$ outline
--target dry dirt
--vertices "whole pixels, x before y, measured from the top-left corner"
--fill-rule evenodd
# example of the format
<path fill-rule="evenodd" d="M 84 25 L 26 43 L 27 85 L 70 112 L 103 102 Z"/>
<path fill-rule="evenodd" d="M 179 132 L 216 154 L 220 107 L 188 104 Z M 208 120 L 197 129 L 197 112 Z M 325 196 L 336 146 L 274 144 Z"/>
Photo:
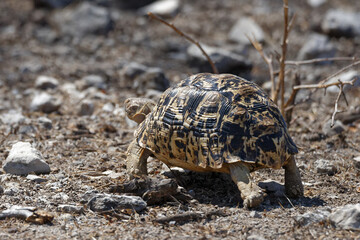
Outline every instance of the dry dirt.
<path fill-rule="evenodd" d="M 114 28 L 107 36 L 96 36 L 76 42 L 61 36 L 51 43 L 44 43 L 34 36 L 35 29 L 49 26 L 46 20 L 52 11 L 33 9 L 31 1 L 1 0 L 0 5 L 0 92 L 0 110 L 2 114 L 12 109 L 20 109 L 29 120 L 26 124 L 36 128 L 24 134 L 19 132 L 19 127 L 0 125 L 0 162 L 5 160 L 13 144 L 18 141 L 29 141 L 40 151 L 51 168 L 51 174 L 42 176 L 49 180 L 44 183 L 34 183 L 21 176 L 13 176 L 0 171 L 1 185 L 6 189 L 14 186 L 18 191 L 11 195 L 0 195 L 0 210 L 4 210 L 13 205 L 32 206 L 49 212 L 55 216 L 51 224 L 37 225 L 13 218 L 0 221 L 0 239 L 239 239 L 359 239 L 359 231 L 337 229 L 325 220 L 305 227 L 296 224 L 294 217 L 304 213 L 326 208 L 333 210 L 342 205 L 360 203 L 360 170 L 354 167 L 353 158 L 360 155 L 360 120 L 348 124 L 343 134 L 325 137 L 321 128 L 331 117 L 336 96 L 319 91 L 307 102 L 296 107 L 289 130 L 300 151 L 296 157 L 305 187 L 305 196 L 299 199 L 288 199 L 269 194 L 262 205 L 252 211 L 242 208 L 242 201 L 235 186 L 228 177 L 217 173 L 209 174 L 190 173 L 184 177 L 186 181 L 185 189 L 195 195 L 193 200 L 185 203 L 175 200 L 152 206 L 139 213 L 124 211 L 116 215 L 95 213 L 85 208 L 84 214 L 65 214 L 56 210 L 59 204 L 81 205 L 81 198 L 86 191 L 95 190 L 105 193 L 109 193 L 109 186 L 126 181 L 125 152 L 135 129 L 125 121 L 123 110 L 116 114 L 102 111 L 103 105 L 110 102 L 120 110 L 126 97 L 137 96 L 136 91 L 119 86 L 119 72 L 124 62 L 138 62 L 148 66 L 161 67 L 172 84 L 199 70 L 185 62 L 184 56 L 188 43 L 162 24 L 128 11 L 121 11 Z M 185 1 L 181 2 L 181 10 L 175 21 L 177 26 L 201 42 L 211 45 L 229 46 L 226 40 L 228 31 L 239 16 L 246 15 L 254 16 L 267 35 L 265 50 L 280 52 L 280 43 L 282 32 L 282 1 L 272 1 L 266 13 L 261 12 L 263 1 Z M 72 102 L 72 98 L 58 89 L 51 94 L 63 97 L 62 107 L 57 111 L 50 114 L 30 111 L 29 106 L 37 75 L 48 75 L 59 79 L 60 85 L 73 82 L 89 74 L 99 74 L 106 77 L 107 89 L 88 94 L 95 103 L 95 113 L 91 116 L 77 116 L 78 102 Z M 297 16 L 289 41 L 288 59 L 294 59 L 309 33 L 316 30 L 323 15 L 330 8 L 360 9 L 358 1 L 330 1 L 314 10 L 303 1 L 291 3 L 290 8 Z M 301 80 L 310 74 L 316 74 L 319 80 L 340 69 L 348 63 L 335 62 L 331 64 L 293 67 L 288 75 L 289 82 L 293 72 L 299 72 Z M 181 223 L 161 224 L 153 221 L 160 217 L 195 211 L 207 213 L 214 210 L 222 211 L 225 215 Z M 253 62 L 252 79 L 262 85 L 268 77 L 268 70 L 255 50 L 249 47 L 248 58 Z M 337 56 L 355 56 L 360 41 L 349 38 L 330 38 L 338 47 Z M 256 181 L 263 182 L 269 179 L 283 183 L 283 170 L 266 169 L 253 173 Z M 338 170 L 333 175 L 317 173 L 314 162 L 320 159 L 331 160 Z M 360 91 L 356 89 L 346 93 L 350 108 L 341 99 L 339 108 L 349 110 L 360 105 Z M 149 162 L 150 176 L 159 175 L 166 167 L 152 158 Z M 53 128 L 49 130 L 41 128 L 37 118 L 46 115 L 52 122 Z M 109 170 L 119 173 L 116 179 L 100 174 Z"/>

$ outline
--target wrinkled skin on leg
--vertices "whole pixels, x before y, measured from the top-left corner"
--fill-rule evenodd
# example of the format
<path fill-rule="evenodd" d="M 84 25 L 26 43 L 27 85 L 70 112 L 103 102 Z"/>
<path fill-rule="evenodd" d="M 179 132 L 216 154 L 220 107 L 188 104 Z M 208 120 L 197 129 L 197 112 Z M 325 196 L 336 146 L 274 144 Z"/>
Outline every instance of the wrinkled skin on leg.
<path fill-rule="evenodd" d="M 246 164 L 245 163 L 237 162 L 238 163 L 234 163 L 229 166 L 230 172 L 231 177 L 237 186 L 241 194 L 241 198 L 243 199 L 243 204 L 245 208 L 250 208 L 259 206 L 262 202 L 264 198 L 265 193 L 262 190 L 256 183 L 252 181 L 250 174 L 250 167 Z"/>
<path fill-rule="evenodd" d="M 146 176 L 147 174 L 147 158 L 151 155 L 150 151 L 139 146 L 139 145 L 136 139 L 130 143 L 130 144 L 127 151 L 127 160 L 126 158 L 127 169 L 128 173 L 133 177 L 137 177 Z"/>
<path fill-rule="evenodd" d="M 304 190 L 303 185 L 301 180 L 301 176 L 298 168 L 297 168 L 294 156 L 292 156 L 288 161 L 288 163 L 282 167 L 285 169 L 285 192 L 287 196 L 293 198 L 300 197 L 304 195 Z"/>
<path fill-rule="evenodd" d="M 130 119 L 140 124 L 153 109 L 156 104 L 155 103 L 155 102 L 149 99 L 143 98 L 129 98 L 125 100 L 125 110 L 128 117 Z"/>

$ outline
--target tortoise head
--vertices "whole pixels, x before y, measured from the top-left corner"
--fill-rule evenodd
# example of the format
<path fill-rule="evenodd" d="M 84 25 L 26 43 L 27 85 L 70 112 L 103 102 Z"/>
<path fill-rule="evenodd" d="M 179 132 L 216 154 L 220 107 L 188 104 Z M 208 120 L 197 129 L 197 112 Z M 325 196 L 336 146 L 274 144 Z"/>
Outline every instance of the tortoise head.
<path fill-rule="evenodd" d="M 125 110 L 128 118 L 140 124 L 153 109 L 156 104 L 155 103 L 155 102 L 149 99 L 143 98 L 129 98 L 125 100 Z"/>

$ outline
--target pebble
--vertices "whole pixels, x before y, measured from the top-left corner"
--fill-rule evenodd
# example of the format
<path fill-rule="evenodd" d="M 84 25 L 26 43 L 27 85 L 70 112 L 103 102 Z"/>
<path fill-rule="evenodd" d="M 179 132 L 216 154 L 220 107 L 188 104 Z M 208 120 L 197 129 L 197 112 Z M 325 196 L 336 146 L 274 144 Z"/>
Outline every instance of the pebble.
<path fill-rule="evenodd" d="M 13 196 L 17 194 L 18 192 L 19 194 L 19 189 L 16 187 L 11 187 L 4 190 L 4 195 L 11 196 Z"/>
<path fill-rule="evenodd" d="M 74 0 L 34 0 L 34 7 L 39 8 L 45 7 L 48 8 L 63 8 L 72 3 L 76 1 Z"/>
<path fill-rule="evenodd" d="M 147 5 L 155 1 L 156 0 L 138 0 L 134 1 L 124 0 L 118 0 L 116 1 L 119 7 L 123 9 L 137 9 Z"/>
<path fill-rule="evenodd" d="M 162 69 L 158 68 L 147 68 L 146 71 L 134 79 L 133 84 L 133 89 L 136 89 L 138 94 L 144 94 L 150 89 L 161 91 L 165 91 L 166 89 L 170 87 L 170 81 L 166 77 Z"/>
<path fill-rule="evenodd" d="M 341 37 L 353 37 L 360 36 L 360 12 L 353 12 L 347 11 L 340 9 L 330 9 L 325 15 L 322 22 L 321 27 L 323 32 L 330 36 Z"/>
<path fill-rule="evenodd" d="M 334 83 L 339 81 L 340 80 L 343 82 L 347 81 L 351 81 L 356 78 L 356 79 L 353 86 L 349 85 L 345 85 L 344 87 L 344 91 L 346 91 L 352 88 L 356 87 L 360 87 L 360 72 L 355 70 L 351 70 L 340 74 L 328 80 L 327 83 Z M 339 88 L 336 86 L 331 86 L 327 88 L 327 92 L 336 93 L 340 92 L 339 91 Z"/>
<path fill-rule="evenodd" d="M 153 13 L 161 16 L 166 17 L 174 16 L 179 10 L 180 5 L 180 1 L 178 0 L 159 0 L 150 4 L 139 9 L 139 13 L 142 14 L 148 14 L 146 13 L 151 12 Z"/>
<path fill-rule="evenodd" d="M 278 182 L 274 181 L 270 179 L 268 180 L 264 180 L 266 181 L 259 182 L 258 186 L 266 190 L 267 193 L 270 193 L 277 197 L 283 197 L 285 194 L 285 189 L 284 185 L 283 185 Z"/>
<path fill-rule="evenodd" d="M 230 73 L 237 74 L 242 71 L 251 70 L 252 66 L 251 62 L 241 55 L 229 51 L 221 48 L 213 47 L 202 45 L 203 48 L 207 53 L 212 60 L 220 73 Z M 188 60 L 190 64 L 198 67 L 201 72 L 211 72 L 212 70 L 210 64 L 202 53 L 195 45 L 190 45 L 187 50 Z"/>
<path fill-rule="evenodd" d="M 359 169 L 360 169 L 360 156 L 358 156 L 354 158 L 354 166 Z"/>
<path fill-rule="evenodd" d="M 330 209 L 326 208 L 324 209 L 320 209 L 297 216 L 294 217 L 294 219 L 297 225 L 302 226 L 307 226 L 312 225 L 312 224 L 326 221 L 331 212 Z"/>
<path fill-rule="evenodd" d="M 251 211 L 249 215 L 250 217 L 255 218 L 261 218 L 262 216 L 256 211 Z"/>
<path fill-rule="evenodd" d="M 63 204 L 58 206 L 57 210 L 61 212 L 70 213 L 80 214 L 84 212 L 84 208 L 83 206 L 69 205 Z"/>
<path fill-rule="evenodd" d="M 332 44 L 326 35 L 324 35 L 313 33 L 315 34 L 312 34 L 306 39 L 304 44 L 300 50 L 298 55 L 298 59 L 301 60 L 317 58 L 330 58 L 335 56 L 336 50 L 335 46 Z"/>
<path fill-rule="evenodd" d="M 45 113 L 50 113 L 58 110 L 60 107 L 62 103 L 60 99 L 53 96 L 47 93 L 43 92 L 38 95 L 35 96 L 31 102 L 30 106 L 31 110 L 36 111 L 41 111 Z"/>
<path fill-rule="evenodd" d="M 84 1 L 74 7 L 65 8 L 56 12 L 53 16 L 53 21 L 62 35 L 69 35 L 73 37 L 77 37 L 82 38 L 89 34 L 106 34 L 112 29 L 113 25 L 109 9 L 89 3 Z"/>
<path fill-rule="evenodd" d="M 39 117 L 38 120 L 38 122 L 43 128 L 48 129 L 52 129 L 52 122 L 49 118 L 45 117 Z"/>
<path fill-rule="evenodd" d="M 7 173 L 18 175 L 26 175 L 33 172 L 37 174 L 45 174 L 50 173 L 50 168 L 48 164 L 44 160 L 40 152 L 34 148 L 27 142 L 16 142 L 12 147 L 10 151 L 8 156 L 3 164 L 3 170 Z"/>
<path fill-rule="evenodd" d="M 9 112 L 1 114 L 0 116 L 0 120 L 1 120 L 3 124 L 10 125 L 22 124 L 26 119 L 22 114 L 21 111 L 15 110 L 10 110 Z"/>
<path fill-rule="evenodd" d="M 104 77 L 103 77 L 99 75 L 89 75 L 84 77 L 75 84 L 79 87 L 79 89 L 83 90 L 90 87 L 96 87 L 96 88 L 104 90 L 107 89 L 107 85 L 105 80 Z"/>
<path fill-rule="evenodd" d="M 333 161 L 323 159 L 319 159 L 314 162 L 316 172 L 318 173 L 327 174 L 330 176 L 335 174 L 337 172 L 337 168 L 336 167 L 333 163 Z"/>
<path fill-rule="evenodd" d="M 91 198 L 87 204 L 89 208 L 93 211 L 99 212 L 104 211 L 122 209 L 133 209 L 138 212 L 139 212 L 143 210 L 147 207 L 147 204 L 141 197 L 135 196 L 117 195 L 103 194 L 98 194 Z"/>
<path fill-rule="evenodd" d="M 238 19 L 231 29 L 228 35 L 228 38 L 233 41 L 242 44 L 251 44 L 248 39 L 247 37 L 248 35 L 251 39 L 255 38 L 258 42 L 263 42 L 264 40 L 264 34 L 262 29 L 261 28 L 253 19 L 245 17 L 241 17 L 243 18 Z"/>
<path fill-rule="evenodd" d="M 53 89 L 59 86 L 59 82 L 58 80 L 54 78 L 49 76 L 45 76 L 41 75 L 42 76 L 38 76 L 35 82 L 35 87 L 41 89 L 45 90 L 46 89 Z"/>
<path fill-rule="evenodd" d="M 137 94 L 144 94 L 150 89 L 159 91 L 164 92 L 170 85 L 170 81 L 166 77 L 163 71 L 159 68 L 147 67 L 139 63 L 131 62 L 123 67 L 120 71 L 120 87 L 128 87 L 137 90 Z"/>
<path fill-rule="evenodd" d="M 105 104 L 104 104 L 102 108 L 103 111 L 108 112 L 113 112 L 115 108 L 114 104 L 110 102 Z"/>
<path fill-rule="evenodd" d="M 308 5 L 309 5 L 314 8 L 316 8 L 324 4 L 324 2 L 325 4 L 327 0 L 307 0 Z"/>
<path fill-rule="evenodd" d="M 81 116 L 89 116 L 93 114 L 95 107 L 94 103 L 92 102 L 94 101 L 88 100 L 83 100 L 80 105 L 80 110 L 79 108 L 78 115 Z"/>
<path fill-rule="evenodd" d="M 330 222 L 336 226 L 345 229 L 360 230 L 360 204 L 351 204 L 344 206 L 339 209 L 331 214 L 329 217 Z"/>
<path fill-rule="evenodd" d="M 324 134 L 328 137 L 329 137 L 340 134 L 346 130 L 346 128 L 340 120 L 338 120 L 334 121 L 334 125 L 335 126 L 331 127 L 331 119 L 330 119 L 323 125 L 322 130 Z"/>
<path fill-rule="evenodd" d="M 4 189 L 0 184 L 0 194 L 1 196 L 4 192 Z"/>
<path fill-rule="evenodd" d="M 27 177 L 27 179 L 37 183 L 40 183 L 48 181 L 48 180 L 39 176 L 31 174 L 30 174 L 28 175 L 27 175 L 26 179 Z"/>

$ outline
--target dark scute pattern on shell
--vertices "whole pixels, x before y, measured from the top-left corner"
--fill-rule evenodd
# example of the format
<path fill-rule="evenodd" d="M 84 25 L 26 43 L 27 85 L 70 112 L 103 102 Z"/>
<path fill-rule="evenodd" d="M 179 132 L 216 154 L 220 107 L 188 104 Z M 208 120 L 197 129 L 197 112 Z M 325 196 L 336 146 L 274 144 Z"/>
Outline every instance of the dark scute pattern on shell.
<path fill-rule="evenodd" d="M 297 148 L 287 131 L 285 122 L 278 108 L 268 97 L 264 91 L 255 84 L 239 77 L 228 74 L 198 74 L 185 79 L 176 86 L 165 91 L 153 111 L 139 127 L 136 134 L 140 146 L 151 150 L 158 159 L 170 161 L 176 159 L 199 167 L 221 168 L 224 162 L 229 163 L 240 161 L 251 163 L 257 168 L 267 167 L 280 168 L 291 155 L 297 153 Z"/>

